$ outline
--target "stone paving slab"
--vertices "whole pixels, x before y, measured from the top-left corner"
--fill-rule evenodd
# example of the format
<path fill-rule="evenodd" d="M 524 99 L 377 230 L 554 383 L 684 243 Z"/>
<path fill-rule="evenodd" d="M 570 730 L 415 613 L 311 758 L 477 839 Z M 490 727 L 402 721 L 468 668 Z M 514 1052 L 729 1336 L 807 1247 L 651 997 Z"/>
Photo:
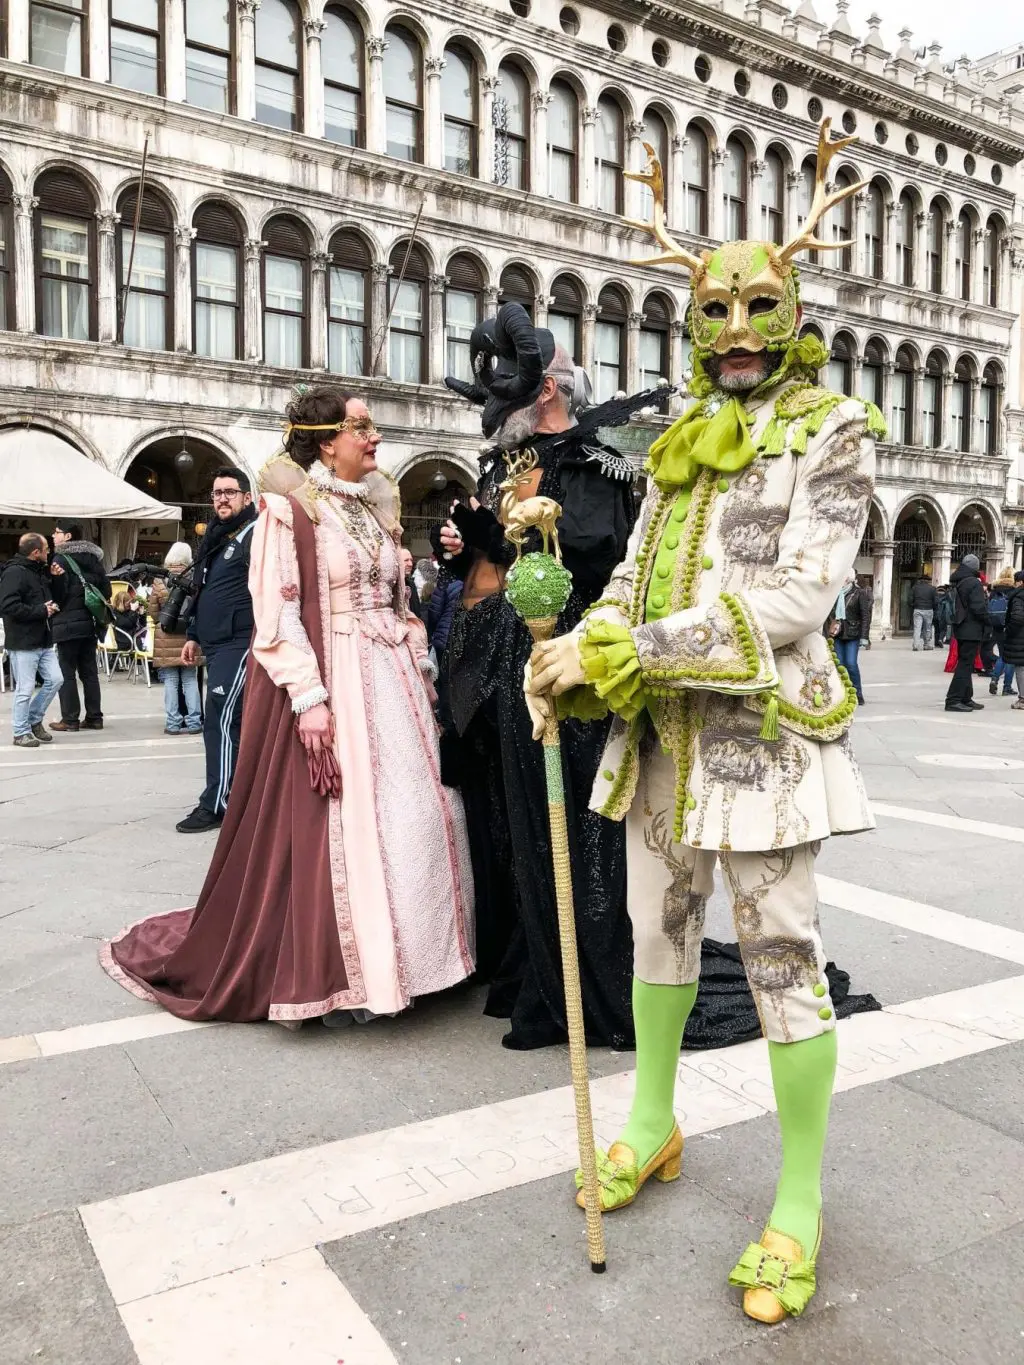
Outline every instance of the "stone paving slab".
<path fill-rule="evenodd" d="M 97 962 L 98 940 L 15 926 L 9 919 L 0 921 L 0 1037 L 75 1026 L 139 1012 L 140 1002 L 107 977 Z"/>
<path fill-rule="evenodd" d="M 1013 1045 L 972 1058 L 952 1061 L 937 1069 L 914 1072 L 900 1078 L 899 1084 L 979 1123 L 983 1124 L 1024 1145 L 1024 1047 Z M 1002 1172 L 998 1185 L 1014 1180 L 1024 1183 L 1024 1164 L 1013 1171 Z"/>
<path fill-rule="evenodd" d="M 0 1336 L 3 1365 L 122 1365 L 137 1365 L 137 1359 L 77 1213 L 64 1211 L 26 1224 L 0 1227 Z"/>

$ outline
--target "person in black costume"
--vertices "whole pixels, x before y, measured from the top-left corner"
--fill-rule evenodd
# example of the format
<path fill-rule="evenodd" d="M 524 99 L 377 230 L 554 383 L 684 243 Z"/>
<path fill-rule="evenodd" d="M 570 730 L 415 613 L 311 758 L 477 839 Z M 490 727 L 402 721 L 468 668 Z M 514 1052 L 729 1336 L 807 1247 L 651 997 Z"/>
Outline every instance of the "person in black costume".
<path fill-rule="evenodd" d="M 579 421 L 574 415 L 588 391 L 586 378 L 546 329 L 534 328 L 521 304 L 507 304 L 472 333 L 473 383 L 448 379 L 449 387 L 483 407 L 482 428 L 495 444 L 483 454 L 477 496 L 470 506 L 456 505 L 442 534 L 444 567 L 464 583 L 462 602 L 454 615 L 445 658 L 450 713 L 459 739 L 458 778 L 466 808 L 476 885 L 478 970 L 491 984 L 485 1013 L 511 1020 L 503 1045 L 522 1050 L 564 1042 L 566 1028 L 542 748 L 534 742 L 522 691 L 523 671 L 532 647 L 531 635 L 503 595 L 504 576 L 515 555 L 495 514 L 511 455 L 531 446 L 539 458 L 532 484 L 523 493 L 550 497 L 563 507 L 558 527 L 565 564 L 573 576 L 574 590 L 557 630 L 569 631 L 600 594 L 624 551 L 635 517 L 632 463 L 598 438 L 598 427 L 623 424 L 633 411 L 661 397 L 651 393 L 585 410 Z M 623 1049 L 634 1046 L 630 994 L 631 931 L 625 908 L 625 847 L 622 829 L 587 809 L 607 727 L 568 721 L 562 728 L 562 753 L 587 1042 Z"/>

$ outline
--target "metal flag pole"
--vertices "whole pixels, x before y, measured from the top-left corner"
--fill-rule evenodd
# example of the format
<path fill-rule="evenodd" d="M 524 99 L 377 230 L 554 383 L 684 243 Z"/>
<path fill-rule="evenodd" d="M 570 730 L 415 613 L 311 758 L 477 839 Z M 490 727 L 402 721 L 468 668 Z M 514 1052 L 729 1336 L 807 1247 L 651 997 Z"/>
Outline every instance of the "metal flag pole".
<path fill-rule="evenodd" d="M 570 1060 L 585 1205 L 588 1253 L 592 1272 L 601 1274 L 607 1269 L 595 1146 L 578 956 L 559 729 L 553 697 L 542 737 Z M 572 590 L 572 577 L 562 564 L 555 523 L 561 515 L 561 507 L 548 498 L 535 498 L 516 504 L 516 490 L 531 460 L 514 464 L 502 489 L 508 496 L 508 506 L 503 502 L 508 537 L 520 552 L 505 584 L 508 600 L 526 625 L 535 644 L 551 639 Z M 522 538 L 531 525 L 541 530 L 545 550 L 521 556 Z M 554 544 L 554 554 L 548 552 L 549 541 Z M 508 514 L 515 508 L 514 522 Z"/>
<path fill-rule="evenodd" d="M 146 183 L 148 152 L 150 136 L 147 132 L 144 142 L 139 184 L 137 192 L 132 235 L 125 282 L 122 290 L 116 337 L 117 344 L 123 344 L 135 253 L 140 224 L 143 199 Z"/>
<path fill-rule="evenodd" d="M 373 358 L 370 375 L 376 374 L 378 364 L 389 334 L 390 325 L 401 287 L 404 281 L 411 254 L 417 239 L 421 218 L 424 210 L 426 201 L 424 196 L 416 213 L 411 234 L 406 249 L 394 294 L 387 312 L 377 350 Z"/>

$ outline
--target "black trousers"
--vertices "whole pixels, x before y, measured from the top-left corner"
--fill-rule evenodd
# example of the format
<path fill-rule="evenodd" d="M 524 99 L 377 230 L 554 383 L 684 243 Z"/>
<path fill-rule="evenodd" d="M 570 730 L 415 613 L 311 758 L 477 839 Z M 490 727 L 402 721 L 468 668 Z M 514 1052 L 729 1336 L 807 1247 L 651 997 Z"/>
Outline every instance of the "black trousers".
<path fill-rule="evenodd" d="M 204 722 L 204 737 L 206 760 L 206 786 L 199 803 L 214 815 L 224 815 L 237 760 L 241 729 L 245 676 L 250 643 L 247 638 L 243 641 L 231 641 L 204 652 L 206 659 L 206 696 Z"/>
<path fill-rule="evenodd" d="M 102 720 L 101 692 L 97 664 L 97 644 L 95 636 L 61 642 L 57 646 L 57 653 L 64 680 L 59 695 L 61 718 L 65 723 L 78 723 L 80 719 L 80 704 L 78 684 L 80 678 L 84 695 L 85 717 L 87 721 Z"/>
<path fill-rule="evenodd" d="M 975 660 L 979 646 L 977 641 L 963 641 L 957 640 L 957 661 L 946 696 L 945 705 L 950 706 L 956 704 L 969 704 L 973 697 L 973 673 Z"/>

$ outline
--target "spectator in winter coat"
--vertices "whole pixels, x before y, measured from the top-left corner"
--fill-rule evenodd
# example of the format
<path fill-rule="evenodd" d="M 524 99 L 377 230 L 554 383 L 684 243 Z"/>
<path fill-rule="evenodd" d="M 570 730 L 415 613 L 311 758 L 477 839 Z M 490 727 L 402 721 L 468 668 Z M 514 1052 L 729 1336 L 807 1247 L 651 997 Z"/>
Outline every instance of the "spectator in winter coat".
<path fill-rule="evenodd" d="M 1024 570 L 1019 570 L 1013 575 L 1014 586 L 1007 598 L 1007 608 L 1003 644 L 1003 656 L 1007 663 L 1015 669 L 1017 698 L 1010 709 L 1024 710 Z"/>
<path fill-rule="evenodd" d="M 999 653 L 992 666 L 989 688 L 990 695 L 997 695 L 1001 678 L 1003 696 L 1014 696 L 1014 668 L 1005 658 L 1004 651 L 1006 619 L 1009 595 L 1014 591 L 1013 569 L 1006 567 L 992 586 L 988 601 L 988 618 L 992 642 Z"/>
<path fill-rule="evenodd" d="M 164 565 L 168 572 L 168 579 L 156 579 L 152 586 L 148 603 L 152 617 L 157 623 L 154 639 L 153 663 L 159 669 L 164 690 L 165 734 L 172 735 L 183 733 L 200 734 L 203 730 L 198 675 L 198 667 L 202 660 L 187 666 L 181 661 L 187 622 L 181 621 L 179 631 L 167 630 L 160 622 L 161 615 L 175 587 L 185 588 L 193 565 L 193 553 L 187 544 L 179 542 L 173 545 L 165 558 Z M 183 724 L 179 701 L 179 687 L 184 698 L 186 713 Z"/>
<path fill-rule="evenodd" d="M 104 571 L 102 549 L 83 537 L 82 526 L 67 521 L 55 528 L 52 539 L 55 550 L 53 561 L 65 571 L 53 579 L 54 599 L 61 610 L 52 623 L 52 635 L 63 676 L 63 683 L 59 694 L 61 718 L 50 727 L 56 732 L 76 732 L 80 729 L 81 711 L 78 683 L 80 678 L 84 699 L 84 729 L 103 729 L 101 689 L 97 664 L 97 632 L 104 629 L 86 606 L 85 583 L 97 589 L 109 604 L 111 593 L 110 584 Z"/>
<path fill-rule="evenodd" d="M 53 740 L 43 724 L 46 711 L 61 685 L 62 677 L 52 639 L 50 621 L 60 611 L 53 596 L 52 582 L 64 572 L 61 566 L 47 567 L 49 548 L 45 536 L 28 532 L 20 538 L 17 553 L 5 566 L 0 584 L 0 616 L 3 620 L 6 648 L 10 657 L 14 690 L 12 713 L 13 742 L 16 747 L 34 748 Z M 43 681 L 39 691 L 35 691 L 37 673 Z"/>
<path fill-rule="evenodd" d="M 938 601 L 937 594 L 930 574 L 923 573 L 911 590 L 911 605 L 913 613 L 913 651 L 917 652 L 922 646 L 925 651 L 933 650 L 933 630 L 934 616 Z"/>
<path fill-rule="evenodd" d="M 861 646 L 867 644 L 869 640 L 873 604 L 871 594 L 859 586 L 852 571 L 847 577 L 839 597 L 826 625 L 826 633 L 832 640 L 839 662 L 846 671 L 855 689 L 859 704 L 865 704 L 858 658 Z"/>
<path fill-rule="evenodd" d="M 954 602 L 951 589 L 948 584 L 937 588 L 937 600 L 934 615 L 935 643 L 940 646 L 948 645 L 952 638 L 952 633 L 954 609 Z"/>
<path fill-rule="evenodd" d="M 966 713 L 983 708 L 981 703 L 973 701 L 972 674 L 977 651 L 988 630 L 987 602 L 984 587 L 980 578 L 980 562 L 977 556 L 968 554 L 951 578 L 954 601 L 954 636 L 957 646 L 957 661 L 945 701 L 945 710 Z"/>

